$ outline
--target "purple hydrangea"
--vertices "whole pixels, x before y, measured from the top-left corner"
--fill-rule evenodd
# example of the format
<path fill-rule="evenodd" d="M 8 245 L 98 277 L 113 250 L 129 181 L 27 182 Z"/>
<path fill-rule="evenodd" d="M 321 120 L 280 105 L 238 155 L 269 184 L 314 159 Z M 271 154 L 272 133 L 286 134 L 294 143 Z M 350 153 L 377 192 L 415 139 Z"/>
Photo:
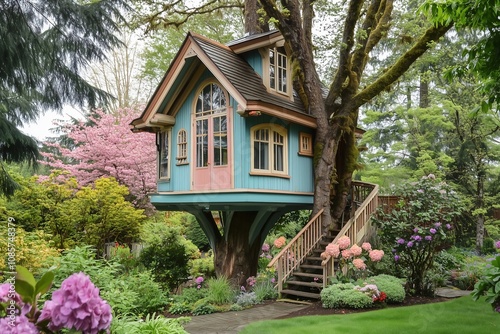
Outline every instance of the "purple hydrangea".
<path fill-rule="evenodd" d="M 419 230 L 416 226 L 413 230 L 414 233 L 418 233 L 419 231 Z"/>
<path fill-rule="evenodd" d="M 265 252 L 269 252 L 270 248 L 270 245 L 266 243 L 265 242 L 262 246 L 262 251 Z"/>
<path fill-rule="evenodd" d="M 434 226 L 436 229 L 440 227 L 441 225 L 441 223 L 440 222 L 436 222 L 434 225 Z"/>
<path fill-rule="evenodd" d="M 12 298 L 18 307 L 19 306 L 21 309 L 24 305 L 21 298 L 17 292 L 11 291 L 15 288 L 12 284 L 8 283 L 3 283 L 5 284 L 0 284 L 0 303 L 9 303 L 10 301 L 9 294 L 13 294 L 11 293 L 14 292 L 14 298 Z"/>
<path fill-rule="evenodd" d="M 432 234 L 434 234 L 438 231 L 436 229 L 432 228 L 428 231 Z"/>
<path fill-rule="evenodd" d="M 399 255 L 395 255 L 394 258 L 394 259 L 396 262 L 399 261 L 400 257 Z"/>
<path fill-rule="evenodd" d="M 447 224 L 445 225 L 448 230 L 451 230 L 452 228 L 453 227 L 449 224 Z"/>
<path fill-rule="evenodd" d="M 196 278 L 195 281 L 197 285 L 199 285 L 204 282 L 204 278 L 201 276 L 200 276 Z"/>
<path fill-rule="evenodd" d="M 500 240 L 499 240 L 495 242 L 495 247 L 496 249 L 500 249 Z"/>
<path fill-rule="evenodd" d="M 39 334 L 39 332 L 35 325 L 29 321 L 29 319 L 25 315 L 15 316 L 13 323 L 11 323 L 11 318 L 8 317 L 0 318 L 0 333 L 9 334 Z"/>
<path fill-rule="evenodd" d="M 407 247 L 411 248 L 413 246 L 413 242 L 411 241 L 410 240 L 407 244 Z"/>
<path fill-rule="evenodd" d="M 97 334 L 99 331 L 108 329 L 112 319 L 111 308 L 107 302 L 101 299 L 99 295 L 99 289 L 93 284 L 88 276 L 80 272 L 70 276 L 62 282 L 60 289 L 53 292 L 51 300 L 45 302 L 39 321 L 49 320 L 49 329 L 53 331 L 58 331 L 63 328 L 74 329 L 82 332 L 86 334 Z"/>
<path fill-rule="evenodd" d="M 418 242 L 422 240 L 422 237 L 418 235 L 413 235 L 415 236 L 410 237 L 417 242 Z"/>
<path fill-rule="evenodd" d="M 400 237 L 397 241 L 397 243 L 401 245 L 405 243 L 405 240 L 401 238 Z"/>
<path fill-rule="evenodd" d="M 432 236 L 428 235 L 429 236 L 425 236 L 425 240 L 430 241 L 432 240 Z"/>

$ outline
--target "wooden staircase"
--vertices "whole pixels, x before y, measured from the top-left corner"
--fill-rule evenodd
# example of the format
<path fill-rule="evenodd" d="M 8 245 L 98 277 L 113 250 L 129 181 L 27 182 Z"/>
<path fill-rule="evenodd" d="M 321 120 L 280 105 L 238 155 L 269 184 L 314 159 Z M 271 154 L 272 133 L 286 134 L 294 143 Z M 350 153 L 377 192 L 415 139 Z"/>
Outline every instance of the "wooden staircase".
<path fill-rule="evenodd" d="M 377 208 L 378 190 L 378 185 L 359 182 L 352 182 L 353 189 L 352 200 L 353 205 L 352 216 L 345 222 L 340 230 L 326 232 L 321 223 L 321 211 L 315 215 L 301 231 L 284 248 L 270 263 L 267 267 L 275 267 L 278 275 L 277 287 L 280 294 L 305 299 L 320 299 L 320 290 L 326 286 L 335 273 L 335 263 L 333 257 L 323 260 L 320 255 L 328 244 L 337 240 L 344 235 L 350 236 L 351 244 L 361 242 L 367 235 L 371 229 L 370 218 Z"/>

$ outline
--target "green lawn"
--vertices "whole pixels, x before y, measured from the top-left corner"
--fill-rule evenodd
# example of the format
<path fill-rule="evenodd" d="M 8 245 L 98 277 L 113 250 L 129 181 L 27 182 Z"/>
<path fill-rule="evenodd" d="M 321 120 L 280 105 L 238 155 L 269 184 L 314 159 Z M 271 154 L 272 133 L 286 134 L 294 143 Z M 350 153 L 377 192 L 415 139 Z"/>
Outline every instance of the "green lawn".
<path fill-rule="evenodd" d="M 255 334 L 259 333 L 272 334 L 320 334 L 324 333 L 333 334 L 378 334 L 429 333 L 458 334 L 500 334 L 500 313 L 493 312 L 489 304 L 485 303 L 483 298 L 475 303 L 470 296 L 467 296 L 445 302 L 406 307 L 390 308 L 367 312 L 343 315 L 317 316 L 309 316 L 278 320 L 271 320 L 253 323 L 246 327 L 240 334 Z"/>

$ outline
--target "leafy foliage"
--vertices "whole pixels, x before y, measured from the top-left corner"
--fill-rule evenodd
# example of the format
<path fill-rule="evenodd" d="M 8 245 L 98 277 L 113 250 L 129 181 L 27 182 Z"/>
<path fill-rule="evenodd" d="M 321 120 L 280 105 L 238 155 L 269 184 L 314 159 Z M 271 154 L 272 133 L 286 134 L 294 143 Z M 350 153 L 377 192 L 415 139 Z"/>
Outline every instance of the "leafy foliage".
<path fill-rule="evenodd" d="M 491 261 L 491 266 L 485 274 L 476 284 L 473 291 L 472 296 L 474 300 L 478 300 L 480 296 L 486 295 L 485 301 L 491 304 L 493 308 L 496 312 L 500 312 L 500 256 L 498 256 Z"/>
<path fill-rule="evenodd" d="M 183 329 L 182 325 L 191 319 L 187 317 L 171 318 L 167 319 L 155 313 L 146 315 L 145 319 L 136 319 L 133 317 L 115 317 L 110 327 L 111 333 L 118 334 L 187 334 L 189 333 Z"/>
<path fill-rule="evenodd" d="M 164 287 L 169 290 L 174 290 L 189 277 L 190 260 L 199 256 L 199 253 L 196 247 L 182 236 L 178 227 L 169 227 L 162 223 L 148 223 L 143 230 L 143 239 L 146 244 L 140 255 L 140 262 L 154 273 L 155 279 Z"/>
<path fill-rule="evenodd" d="M 224 277 L 217 278 L 213 278 L 209 279 L 207 283 L 208 287 L 207 296 L 207 302 L 217 305 L 232 304 L 236 296 L 236 292 L 231 285 L 228 279 Z"/>
<path fill-rule="evenodd" d="M 156 189 L 156 151 L 154 137 L 151 133 L 134 134 L 130 130 L 129 124 L 137 115 L 139 110 L 123 108 L 118 110 L 114 113 L 108 114 L 101 110 L 96 110 L 87 123 L 82 122 L 64 127 L 65 133 L 72 142 L 73 147 L 66 147 L 58 143 L 44 143 L 56 152 L 42 153 L 46 159 L 45 163 L 54 168 L 66 170 L 76 177 L 81 185 L 87 185 L 91 184 L 101 177 L 114 177 L 119 184 L 127 187 L 130 194 L 130 200 L 138 207 L 152 209 L 148 199 L 146 195 Z"/>
<path fill-rule="evenodd" d="M 36 141 L 17 128 L 25 122 L 33 121 L 47 109 L 60 109 L 65 103 L 76 104 L 82 107 L 88 105 L 95 106 L 108 100 L 110 95 L 93 87 L 84 80 L 81 71 L 91 61 L 105 58 L 106 51 L 120 43 L 114 34 L 118 31 L 120 23 L 124 21 L 120 11 L 127 8 L 126 2 L 122 0 L 86 1 L 35 0 L 27 2 L 5 1 L 0 2 L 0 52 L 2 56 L 2 70 L 0 74 L 0 193 L 11 195 L 17 187 L 4 168 L 4 162 L 18 162 L 27 161 L 34 164 L 39 155 Z"/>
<path fill-rule="evenodd" d="M 428 293 L 434 289 L 425 285 L 424 280 L 425 275 L 434 265 L 434 257 L 443 248 L 451 245 L 454 218 L 458 216 L 462 209 L 460 200 L 456 193 L 446 184 L 438 182 L 432 174 L 417 182 L 403 185 L 395 192 L 402 197 L 396 208 L 389 213 L 384 213 L 381 208 L 373 222 L 379 227 L 378 234 L 383 243 L 394 249 L 394 258 L 398 265 L 407 270 L 408 291 L 418 294 Z"/>
<path fill-rule="evenodd" d="M 321 299 L 324 308 L 341 308 L 345 307 L 350 308 L 368 308 L 373 306 L 373 302 L 372 298 L 368 296 L 364 293 L 360 291 L 353 289 L 356 287 L 351 283 L 339 283 L 337 284 L 333 284 L 325 288 L 321 292 Z"/>
<path fill-rule="evenodd" d="M 384 292 L 386 295 L 386 302 L 390 304 L 391 303 L 401 303 L 405 298 L 404 281 L 396 277 L 390 275 L 380 274 L 382 275 L 373 276 L 368 278 L 363 282 L 366 284 L 373 284 L 377 286 L 379 290 Z"/>

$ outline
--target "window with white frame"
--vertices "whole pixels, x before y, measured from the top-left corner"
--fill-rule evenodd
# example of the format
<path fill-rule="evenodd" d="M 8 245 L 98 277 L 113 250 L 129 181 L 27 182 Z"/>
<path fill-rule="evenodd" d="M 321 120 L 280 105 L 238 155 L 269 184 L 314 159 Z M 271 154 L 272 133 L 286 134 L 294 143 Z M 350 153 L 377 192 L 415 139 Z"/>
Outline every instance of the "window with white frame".
<path fill-rule="evenodd" d="M 159 178 L 169 178 L 170 176 L 170 129 L 163 132 L 157 133 L 157 145 L 159 153 L 159 157 L 158 168 L 159 173 L 158 174 Z"/>
<path fill-rule="evenodd" d="M 187 164 L 187 135 L 186 130 L 182 129 L 178 131 L 177 140 L 177 156 L 176 160 L 178 165 L 185 164 Z"/>
<path fill-rule="evenodd" d="M 254 174 L 267 174 L 288 175 L 287 146 L 287 130 L 280 126 L 272 124 L 264 124 L 252 127 L 251 131 L 252 139 L 252 165 L 251 172 Z"/>
<path fill-rule="evenodd" d="M 288 83 L 287 58 L 286 53 L 284 47 L 275 47 L 269 49 L 269 88 L 283 94 L 288 94 Z"/>

